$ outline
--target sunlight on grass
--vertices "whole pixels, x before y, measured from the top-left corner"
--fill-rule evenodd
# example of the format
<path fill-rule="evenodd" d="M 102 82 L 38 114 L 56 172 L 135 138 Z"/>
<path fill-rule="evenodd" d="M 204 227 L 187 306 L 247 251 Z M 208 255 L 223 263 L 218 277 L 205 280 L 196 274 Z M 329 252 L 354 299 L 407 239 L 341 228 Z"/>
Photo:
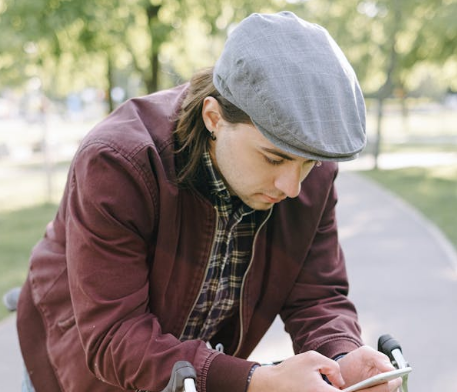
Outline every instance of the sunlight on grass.
<path fill-rule="evenodd" d="M 440 167 L 422 168 L 408 168 L 393 170 L 361 172 L 397 194 L 420 211 L 430 220 L 438 226 L 448 238 L 457 250 L 457 232 L 456 228 L 457 216 L 457 166 L 438 166 Z"/>
<path fill-rule="evenodd" d="M 457 112 L 450 108 L 421 109 L 419 104 L 410 103 L 410 112 L 406 117 L 402 117 L 399 107 L 393 101 L 389 101 L 392 103 L 386 105 L 383 121 L 383 139 L 394 142 L 407 138 L 412 140 L 426 137 L 427 139 L 448 136 L 455 138 L 456 136 L 455 124 L 457 123 Z M 367 116 L 367 129 L 368 133 L 376 133 L 377 109 L 377 102 L 372 100 L 367 100 L 368 109 Z"/>
<path fill-rule="evenodd" d="M 43 235 L 47 223 L 52 220 L 57 210 L 56 204 L 46 204 L 42 205 L 10 212 L 0 212 L 0 295 L 2 296 L 9 289 L 22 284 L 27 274 L 27 269 L 30 253 L 33 247 Z M 4 317 L 7 313 L 6 309 L 0 305 L 0 319 Z"/>
<path fill-rule="evenodd" d="M 61 198 L 67 177 L 68 165 L 54 168 L 52 176 L 51 189 L 51 199 L 48 201 L 48 193 L 46 177 L 43 171 L 38 168 L 26 170 L 20 167 L 9 167 L 3 171 L 0 177 L 2 185 L 0 188 L 0 212 L 5 211 L 13 211 L 21 208 L 34 206 L 48 202 L 57 203 Z"/>

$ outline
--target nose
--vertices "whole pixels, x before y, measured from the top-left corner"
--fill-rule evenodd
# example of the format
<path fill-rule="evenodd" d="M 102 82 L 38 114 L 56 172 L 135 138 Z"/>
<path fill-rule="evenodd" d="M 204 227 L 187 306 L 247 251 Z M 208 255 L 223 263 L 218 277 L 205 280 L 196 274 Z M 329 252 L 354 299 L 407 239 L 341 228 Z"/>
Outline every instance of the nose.
<path fill-rule="evenodd" d="M 303 164 L 297 163 L 296 165 L 285 167 L 283 169 L 275 179 L 275 187 L 288 197 L 291 198 L 297 197 L 300 193 L 302 181 L 306 178 L 311 171 L 315 164 L 315 161 L 306 160 Z"/>
<path fill-rule="evenodd" d="M 289 167 L 289 170 L 285 170 L 280 173 L 275 180 L 275 187 L 284 194 L 288 197 L 291 198 L 297 197 L 300 192 L 301 188 L 301 183 L 302 179 L 301 170 L 291 170 Z"/>

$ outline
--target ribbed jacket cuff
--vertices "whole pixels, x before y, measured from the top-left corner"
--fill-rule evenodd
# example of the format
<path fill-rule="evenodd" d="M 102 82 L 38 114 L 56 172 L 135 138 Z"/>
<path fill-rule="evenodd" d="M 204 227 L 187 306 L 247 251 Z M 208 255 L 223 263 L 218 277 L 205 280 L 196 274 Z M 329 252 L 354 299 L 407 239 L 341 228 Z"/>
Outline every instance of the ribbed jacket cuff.
<path fill-rule="evenodd" d="M 334 358 L 339 355 L 343 353 L 347 353 L 354 350 L 358 348 L 362 345 L 360 342 L 350 339 L 340 339 L 336 340 L 332 340 L 322 345 L 315 350 L 330 358 Z"/>
<path fill-rule="evenodd" d="M 212 360 L 208 373 L 206 385 L 206 392 L 245 392 L 247 380 L 252 366 L 257 363 L 237 358 L 227 355 L 219 355 Z"/>

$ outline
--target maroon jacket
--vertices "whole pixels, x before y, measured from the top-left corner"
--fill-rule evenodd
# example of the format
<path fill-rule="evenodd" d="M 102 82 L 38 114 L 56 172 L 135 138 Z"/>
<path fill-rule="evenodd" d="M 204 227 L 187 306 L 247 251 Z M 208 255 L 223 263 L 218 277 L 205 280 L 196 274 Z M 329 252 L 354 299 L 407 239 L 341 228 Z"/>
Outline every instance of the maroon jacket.
<path fill-rule="evenodd" d="M 195 367 L 198 375 L 197 386 L 199 392 L 244 392 L 247 377 L 252 363 L 245 360 L 270 326 L 276 315 L 280 314 L 293 341 L 295 352 L 316 350 L 330 357 L 355 349 L 361 344 L 355 309 L 346 296 L 348 287 L 343 256 L 338 243 L 335 215 L 336 194 L 333 184 L 337 169 L 334 163 L 326 163 L 313 170 L 303 183 L 300 195 L 276 205 L 270 218 L 255 238 L 252 260 L 244 281 L 239 315 L 216 336 L 213 343 L 224 342 L 227 355 L 208 349 L 204 342 L 196 340 L 183 342 L 178 340 L 200 291 L 211 250 L 216 222 L 215 210 L 203 192 L 179 188 L 175 185 L 174 119 L 186 89 L 182 86 L 127 102 L 89 133 L 82 143 L 71 165 L 67 185 L 56 218 L 47 227 L 45 237 L 33 250 L 28 278 L 21 295 L 18 312 L 18 330 L 23 357 L 37 392 L 71 391 L 94 392 L 144 389 L 157 392 L 165 387 L 175 360 L 189 360 Z"/>

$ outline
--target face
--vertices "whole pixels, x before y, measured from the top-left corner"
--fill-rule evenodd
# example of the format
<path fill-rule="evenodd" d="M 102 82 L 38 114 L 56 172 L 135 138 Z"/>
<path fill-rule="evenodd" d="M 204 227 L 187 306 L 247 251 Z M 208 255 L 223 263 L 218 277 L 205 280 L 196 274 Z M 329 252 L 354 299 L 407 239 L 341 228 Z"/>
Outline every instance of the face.
<path fill-rule="evenodd" d="M 229 124 L 216 112 L 212 112 L 212 119 L 205 120 L 205 109 L 204 118 L 207 129 L 214 132 L 216 140 L 210 140 L 210 152 L 213 164 L 223 179 L 231 194 L 237 196 L 246 204 L 252 208 L 259 210 L 266 210 L 288 197 L 297 197 L 301 188 L 301 183 L 309 173 L 315 164 L 315 161 L 309 160 L 284 152 L 277 148 L 252 124 Z"/>

